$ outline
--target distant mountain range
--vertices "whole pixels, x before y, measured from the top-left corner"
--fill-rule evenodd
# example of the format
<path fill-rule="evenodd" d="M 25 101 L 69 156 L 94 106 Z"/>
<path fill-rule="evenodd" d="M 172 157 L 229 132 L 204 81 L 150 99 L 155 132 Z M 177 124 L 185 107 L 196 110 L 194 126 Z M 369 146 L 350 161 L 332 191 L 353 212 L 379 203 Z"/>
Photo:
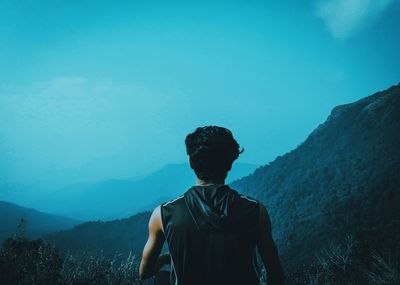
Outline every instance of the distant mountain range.
<path fill-rule="evenodd" d="M 150 210 L 163 201 L 166 201 L 184 192 L 195 183 L 195 177 L 193 171 L 187 163 L 180 164 L 169 164 L 158 171 L 140 179 L 132 181 L 130 180 L 112 179 L 95 183 L 83 183 L 70 185 L 47 196 L 34 207 L 52 213 L 84 220 L 108 220 L 128 217 L 140 211 Z M 232 181 L 250 174 L 259 166 L 256 165 L 243 163 L 239 163 L 234 165 L 228 177 L 227 181 Z"/>
<path fill-rule="evenodd" d="M 326 121 L 315 129 L 304 142 L 294 150 L 255 170 L 253 174 L 231 183 L 233 188 L 262 201 L 268 208 L 272 221 L 274 238 L 277 242 L 284 267 L 288 271 L 308 263 L 315 254 L 336 241 L 343 240 L 347 235 L 351 235 L 377 249 L 384 248 L 395 249 L 400 238 L 400 84 L 353 103 L 335 107 Z M 147 235 L 147 224 L 150 213 L 146 212 L 126 219 L 106 223 L 102 222 L 86 223 L 74 229 L 53 234 L 45 237 L 63 250 L 70 249 L 75 251 L 90 247 L 90 253 L 96 253 L 102 249 L 110 253 L 128 249 L 140 254 Z"/>
<path fill-rule="evenodd" d="M 31 209 L 19 206 L 15 204 L 2 201 L 0 201 L 0 242 L 7 238 L 12 236 L 17 233 L 17 227 L 20 223 L 21 219 L 25 220 L 25 228 L 19 230 L 25 231 L 26 237 L 33 238 L 38 238 L 45 234 L 56 231 L 69 229 L 82 222 L 80 221 L 59 216 L 52 215 L 44 213 Z"/>

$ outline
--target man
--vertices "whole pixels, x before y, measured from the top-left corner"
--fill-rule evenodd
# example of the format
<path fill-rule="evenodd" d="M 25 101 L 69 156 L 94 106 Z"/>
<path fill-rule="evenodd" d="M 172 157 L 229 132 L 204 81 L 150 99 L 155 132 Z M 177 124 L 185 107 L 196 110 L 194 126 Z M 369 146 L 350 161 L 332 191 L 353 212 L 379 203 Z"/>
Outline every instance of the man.
<path fill-rule="evenodd" d="M 196 175 L 196 185 L 192 187 L 181 196 L 171 201 L 158 206 L 152 213 L 149 223 L 149 237 L 144 249 L 139 271 L 142 280 L 155 275 L 164 264 L 171 262 L 172 271 L 170 284 L 189 285 L 225 285 L 248 285 L 259 284 L 259 278 L 255 265 L 255 255 L 257 247 L 267 272 L 268 285 L 284 284 L 284 275 L 279 261 L 277 249 L 272 238 L 271 225 L 267 210 L 259 201 L 240 194 L 225 184 L 225 179 L 233 163 L 243 151 L 228 129 L 215 126 L 208 126 L 198 128 L 186 137 L 185 142 L 190 164 Z M 166 239 L 170 254 L 159 256 Z"/>

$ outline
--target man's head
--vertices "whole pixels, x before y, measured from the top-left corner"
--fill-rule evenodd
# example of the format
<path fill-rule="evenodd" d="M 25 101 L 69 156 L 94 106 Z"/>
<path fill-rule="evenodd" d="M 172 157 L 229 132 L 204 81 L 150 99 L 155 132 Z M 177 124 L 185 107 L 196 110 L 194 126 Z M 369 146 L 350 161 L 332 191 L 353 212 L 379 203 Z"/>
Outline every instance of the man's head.
<path fill-rule="evenodd" d="M 204 181 L 211 182 L 215 182 L 224 180 L 233 163 L 243 151 L 239 149 L 239 145 L 233 137 L 231 131 L 225 128 L 216 126 L 206 126 L 197 128 L 194 132 L 187 135 L 185 141 L 187 154 L 189 155 L 191 168 L 195 171 L 197 177 Z"/>

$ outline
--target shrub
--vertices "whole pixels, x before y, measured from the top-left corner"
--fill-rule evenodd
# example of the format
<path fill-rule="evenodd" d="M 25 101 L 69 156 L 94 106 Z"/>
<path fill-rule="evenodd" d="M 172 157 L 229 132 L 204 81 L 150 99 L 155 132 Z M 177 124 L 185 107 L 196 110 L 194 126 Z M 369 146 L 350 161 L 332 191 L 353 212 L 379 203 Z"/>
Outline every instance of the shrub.
<path fill-rule="evenodd" d="M 103 256 L 95 258 L 85 253 L 78 255 L 73 255 L 69 254 L 62 260 L 54 247 L 47 244 L 40 239 L 34 240 L 29 240 L 19 237 L 6 239 L 0 252 L 0 268 L 1 284 L 14 285 L 103 285 L 135 285 L 139 284 L 138 270 L 138 263 L 135 256 L 131 254 L 125 259 L 121 259 L 119 255 L 115 255 L 113 259 L 109 259 Z M 141 284 L 147 284 L 147 282 L 142 282 Z"/>
<path fill-rule="evenodd" d="M 61 280 L 60 271 L 62 264 L 61 260 L 54 248 L 46 244 L 41 240 L 28 240 L 21 238 L 9 238 L 3 243 L 3 247 L 0 253 L 0 271 L 4 284 L 14 285 L 12 284 L 27 285 L 37 284 L 46 285 L 60 284 Z"/>

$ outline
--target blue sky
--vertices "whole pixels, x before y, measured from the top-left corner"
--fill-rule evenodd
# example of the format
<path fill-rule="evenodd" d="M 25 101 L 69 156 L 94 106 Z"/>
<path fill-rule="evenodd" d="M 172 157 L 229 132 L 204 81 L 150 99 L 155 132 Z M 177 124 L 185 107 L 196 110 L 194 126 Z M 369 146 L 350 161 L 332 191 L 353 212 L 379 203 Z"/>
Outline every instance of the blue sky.
<path fill-rule="evenodd" d="M 198 126 L 213 124 L 230 128 L 245 151 L 238 161 L 259 164 L 265 164 L 299 145 L 314 128 L 324 121 L 334 106 L 354 101 L 398 83 L 400 73 L 400 1 L 391 0 L 243 1 L 48 1 L 8 1 L 0 0 L 0 180 L 3 184 L 51 181 L 63 184 L 116 177 L 132 177 L 153 171 L 168 163 L 185 162 L 184 137 Z"/>

